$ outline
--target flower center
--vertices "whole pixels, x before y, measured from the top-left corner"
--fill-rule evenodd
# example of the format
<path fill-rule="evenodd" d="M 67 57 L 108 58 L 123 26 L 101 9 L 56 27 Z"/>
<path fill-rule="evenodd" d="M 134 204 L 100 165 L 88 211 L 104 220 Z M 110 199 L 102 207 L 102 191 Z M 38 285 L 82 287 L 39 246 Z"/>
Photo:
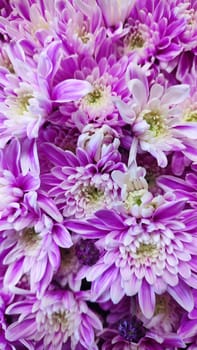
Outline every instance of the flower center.
<path fill-rule="evenodd" d="M 70 320 L 70 312 L 67 310 L 59 310 L 61 311 L 57 311 L 53 313 L 52 313 L 51 317 L 51 321 L 55 330 L 57 330 L 62 329 L 60 330 L 64 331 L 68 328 Z"/>
<path fill-rule="evenodd" d="M 92 92 L 88 93 L 86 96 L 81 99 L 80 103 L 80 107 L 84 112 L 88 113 L 89 116 L 93 118 L 99 118 L 107 116 L 107 115 L 112 113 L 114 106 L 112 101 L 111 90 L 111 86 L 107 84 L 109 83 L 110 78 L 107 76 L 109 75 L 103 75 L 105 76 L 99 78 L 96 82 L 92 83 L 92 77 L 90 77 L 90 81 L 94 88 Z"/>
<path fill-rule="evenodd" d="M 150 243 L 146 243 L 142 242 L 136 250 L 137 257 L 142 258 L 157 257 L 158 255 L 158 249 L 156 244 Z"/>
<path fill-rule="evenodd" d="M 143 115 L 143 119 L 146 121 L 149 126 L 149 130 L 151 130 L 154 136 L 155 137 L 160 136 L 158 135 L 164 134 L 166 129 L 164 123 L 163 119 L 159 112 L 155 111 L 152 111 L 148 112 Z"/>
<path fill-rule="evenodd" d="M 98 103 L 102 96 L 102 89 L 96 88 L 93 92 L 89 93 L 86 97 L 88 103 L 90 104 L 94 104 Z"/>
<path fill-rule="evenodd" d="M 71 248 L 65 249 L 60 249 L 61 257 L 61 264 L 57 274 L 58 279 L 60 276 L 60 282 L 63 282 L 64 285 L 64 278 L 66 277 L 70 274 L 76 273 L 78 269 L 79 263 L 78 265 L 78 260 L 76 255 L 75 248 L 73 245 Z"/>
<path fill-rule="evenodd" d="M 131 266 L 135 265 L 134 266 L 138 267 L 142 265 L 150 266 L 156 262 L 159 256 L 163 258 L 163 249 L 159 240 L 160 239 L 156 233 L 155 232 L 153 237 L 152 237 L 145 234 L 143 236 L 138 238 L 136 237 L 131 244 L 131 245 L 126 246 L 122 246 L 119 248 L 123 260 L 129 264 Z"/>
<path fill-rule="evenodd" d="M 89 186 L 85 188 L 82 191 L 82 193 L 83 195 L 90 204 L 94 204 L 98 202 L 100 200 L 104 198 L 104 192 L 93 186 Z"/>
<path fill-rule="evenodd" d="M 19 114 L 23 115 L 24 113 L 28 111 L 29 103 L 29 101 L 33 96 L 29 94 L 25 94 L 27 95 L 23 95 L 18 98 L 18 110 Z"/>
<path fill-rule="evenodd" d="M 142 199 L 141 198 L 142 196 L 145 192 L 145 190 L 138 190 L 140 191 L 129 192 L 127 197 L 125 201 L 125 206 L 127 210 L 131 209 L 133 206 L 134 205 L 138 205 L 139 207 L 142 203 Z"/>
<path fill-rule="evenodd" d="M 186 116 L 185 120 L 189 122 L 197 122 L 197 110 L 192 110 L 194 111 L 190 111 Z"/>
<path fill-rule="evenodd" d="M 143 47 L 145 42 L 141 33 L 137 30 L 138 31 L 135 31 L 131 34 L 127 40 L 127 45 L 130 50 L 133 50 L 137 48 L 141 48 Z"/>
<path fill-rule="evenodd" d="M 140 339 L 144 337 L 146 333 L 146 329 L 143 325 L 143 322 L 140 320 L 135 316 L 131 316 L 130 318 L 121 320 L 118 327 L 119 333 L 123 338 L 129 342 L 137 343 L 141 340 Z"/>
<path fill-rule="evenodd" d="M 90 39 L 90 35 L 86 29 L 85 26 L 83 26 L 78 35 L 78 36 L 84 44 L 87 44 Z"/>
<path fill-rule="evenodd" d="M 33 116 L 35 115 L 31 113 L 30 106 L 30 100 L 34 97 L 32 88 L 29 85 L 21 83 L 19 88 L 16 88 L 14 91 L 15 95 L 9 95 L 6 100 L 6 105 L 9 109 L 9 117 L 20 120 L 20 117 L 27 116 Z"/>
<path fill-rule="evenodd" d="M 81 239 L 76 245 L 76 254 L 80 262 L 85 265 L 91 266 L 95 264 L 98 261 L 100 253 L 96 246 L 95 245 L 91 240 L 85 240 Z"/>
<path fill-rule="evenodd" d="M 20 238 L 22 243 L 24 247 L 28 249 L 35 248 L 38 244 L 41 239 L 38 233 L 36 233 L 34 228 L 28 228 L 24 230 L 23 230 L 22 234 Z"/>

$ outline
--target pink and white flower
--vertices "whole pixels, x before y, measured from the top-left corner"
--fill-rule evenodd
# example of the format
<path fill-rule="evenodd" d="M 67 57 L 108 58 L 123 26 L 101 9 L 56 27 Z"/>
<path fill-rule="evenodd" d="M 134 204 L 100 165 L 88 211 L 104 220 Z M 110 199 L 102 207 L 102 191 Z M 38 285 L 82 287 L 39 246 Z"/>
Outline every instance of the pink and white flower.
<path fill-rule="evenodd" d="M 169 202 L 162 205 L 155 210 L 152 219 L 145 219 L 137 220 L 133 217 L 124 217 L 112 211 L 106 210 L 101 210 L 96 213 L 94 218 L 80 223 L 73 220 L 67 225 L 70 229 L 84 237 L 91 238 L 100 238 L 100 244 L 104 250 L 103 254 L 93 267 L 83 267 L 79 273 L 80 278 L 86 277 L 88 281 L 92 281 L 92 292 L 96 300 L 102 299 L 107 300 L 111 299 L 114 303 L 118 303 L 122 299 L 124 295 L 133 296 L 137 294 L 140 307 L 144 315 L 149 319 L 154 314 L 155 306 L 156 294 L 161 294 L 167 292 L 184 308 L 188 311 L 192 310 L 194 305 L 191 287 L 196 288 L 196 267 L 193 263 L 196 259 L 196 254 L 193 249 L 197 242 L 195 234 L 186 223 L 180 222 L 181 212 L 184 207 L 184 200 L 176 202 Z"/>
<path fill-rule="evenodd" d="M 24 304 L 24 300 L 11 304 L 7 309 L 7 314 L 11 315 L 15 314 L 20 315 L 17 321 L 11 324 L 8 328 L 6 334 L 7 339 L 11 341 L 20 339 L 36 341 L 40 346 L 38 349 L 44 348 L 50 350 L 54 350 L 55 347 L 58 350 L 62 350 L 63 346 L 67 350 L 84 349 L 91 350 L 98 350 L 94 337 L 95 330 L 100 331 L 102 330 L 102 325 L 98 316 L 89 309 L 84 299 L 82 292 L 74 293 L 67 291 L 52 290 L 46 292 L 41 299 L 37 299 L 35 295 L 29 296 Z M 32 350 L 31 346 L 26 349 Z"/>
<path fill-rule="evenodd" d="M 131 125 L 131 130 L 133 137 L 132 146 L 131 146 L 129 163 L 135 160 L 137 148 L 138 147 L 142 150 L 148 152 L 157 159 L 158 165 L 165 168 L 167 164 L 167 154 L 171 151 L 178 151 L 184 149 L 183 141 L 178 137 L 176 128 L 182 111 L 179 105 L 182 102 L 189 96 L 189 86 L 185 84 L 171 86 L 167 88 L 157 83 L 155 83 L 150 86 L 146 74 L 138 66 L 132 65 L 128 68 L 128 73 L 131 78 L 128 82 L 129 89 L 132 95 L 131 101 L 127 104 L 126 104 L 116 98 L 116 102 L 123 120 L 127 123 Z"/>

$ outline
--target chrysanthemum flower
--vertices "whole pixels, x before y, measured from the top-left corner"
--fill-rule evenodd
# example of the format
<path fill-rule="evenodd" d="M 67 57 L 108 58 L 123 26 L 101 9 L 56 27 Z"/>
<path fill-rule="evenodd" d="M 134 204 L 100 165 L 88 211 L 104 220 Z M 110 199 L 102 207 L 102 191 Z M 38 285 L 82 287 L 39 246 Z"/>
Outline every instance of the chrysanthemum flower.
<path fill-rule="evenodd" d="M 76 350 L 80 349 L 85 350 L 98 350 L 94 337 L 94 330 L 101 331 L 102 327 L 101 321 L 99 319 L 88 307 L 84 299 L 82 292 L 74 293 L 66 291 L 53 290 L 55 291 L 48 291 L 43 295 L 42 299 L 38 299 L 33 295 L 24 300 L 14 303 L 7 308 L 7 313 L 11 315 L 16 314 L 20 315 L 17 321 L 11 324 L 8 328 L 6 334 L 7 339 L 11 341 L 18 339 L 32 340 L 40 344 L 40 349 L 55 350 L 53 349 L 62 350 L 63 348 L 66 350 Z"/>
<path fill-rule="evenodd" d="M 107 153 L 96 163 L 86 151 L 80 148 L 77 148 L 76 155 L 69 151 L 65 151 L 65 152 L 51 144 L 45 144 L 43 149 L 48 158 L 55 166 L 51 171 L 51 174 L 44 174 L 41 176 L 42 182 L 47 183 L 51 188 L 49 191 L 49 195 L 53 197 L 60 210 L 62 210 L 65 217 L 70 217 L 81 218 L 91 216 L 96 211 L 102 208 L 111 208 L 119 195 L 117 191 L 118 187 L 111 178 L 111 172 L 116 169 L 123 168 L 118 151 L 117 150 Z"/>
<path fill-rule="evenodd" d="M 125 74 L 128 64 L 128 60 L 126 56 L 117 61 L 115 54 L 105 58 L 101 54 L 96 59 L 91 56 L 87 56 L 79 60 L 76 56 L 72 56 L 65 60 L 62 64 L 64 68 L 62 71 L 61 77 L 65 77 L 67 79 L 76 80 L 81 83 L 80 88 L 73 86 L 71 97 L 76 95 L 75 89 L 82 95 L 77 99 L 69 99 L 75 103 L 60 105 L 60 112 L 66 117 L 66 126 L 74 126 L 80 129 L 90 123 L 101 126 L 102 124 L 106 124 L 112 127 L 115 125 L 121 126 L 121 122 L 119 117 L 119 113 L 113 100 L 113 96 L 118 96 L 124 100 L 130 95 L 125 80 Z M 61 87 L 64 91 L 64 82 L 62 82 Z M 62 100 L 62 102 L 69 102 L 69 100 Z M 85 94 L 85 86 L 87 91 Z"/>
<path fill-rule="evenodd" d="M 55 3 L 51 2 L 38 0 L 38 1 L 23 0 L 9 1 L 11 9 L 8 17 L 4 17 L 2 13 L 0 20 L 1 24 L 0 28 L 0 32 L 7 35 L 15 41 L 20 41 L 27 55 L 33 56 L 35 51 L 39 51 L 49 43 L 55 38 L 57 37 L 55 30 L 55 22 L 54 18 L 55 8 Z"/>
<path fill-rule="evenodd" d="M 138 294 L 139 305 L 144 315 L 148 318 L 152 317 L 155 309 L 155 294 L 160 294 L 166 291 L 186 310 L 191 311 L 193 307 L 193 297 L 191 291 L 191 287 L 195 288 L 196 284 L 195 276 L 196 270 L 194 262 L 196 258 L 196 254 L 193 247 L 196 246 L 196 235 L 192 232 L 187 233 L 187 226 L 180 222 L 180 213 L 184 207 L 184 201 L 172 202 L 164 204 L 155 210 L 152 219 L 141 219 L 140 221 L 130 217 L 124 217 L 112 211 L 106 210 L 102 210 L 96 213 L 94 218 L 84 222 L 71 221 L 68 225 L 69 228 L 83 237 L 96 238 L 100 238 L 104 252 L 98 261 L 94 266 L 89 268 L 85 267 L 79 273 L 80 278 L 86 277 L 88 281 L 93 281 L 92 286 L 92 291 L 96 301 L 101 295 L 105 295 L 106 300 L 111 299 L 115 303 L 119 302 L 124 295 L 132 296 Z"/>
<path fill-rule="evenodd" d="M 154 197 L 152 193 L 148 189 L 148 183 L 145 178 L 146 173 L 145 168 L 139 167 L 134 163 L 127 169 L 128 170 L 124 173 L 118 170 L 112 171 L 112 177 L 115 182 L 120 186 L 121 190 L 121 202 L 117 203 L 117 208 L 121 211 L 129 213 L 134 216 L 138 218 L 143 217 L 150 217 L 154 211 L 160 204 L 164 202 L 164 198 L 158 195 Z"/>
<path fill-rule="evenodd" d="M 181 33 L 180 38 L 181 44 L 185 51 L 189 51 L 194 50 L 195 54 L 197 52 L 196 48 L 197 42 L 197 5 L 196 0 L 184 1 L 180 1 L 178 0 L 176 5 L 175 8 L 175 12 L 177 16 L 179 19 L 183 19 L 185 22 L 185 30 Z"/>
<path fill-rule="evenodd" d="M 96 0 L 89 0 L 88 2 L 80 1 L 71 1 L 67 2 L 63 1 L 58 1 L 56 7 L 58 22 L 56 31 L 58 36 L 60 37 L 63 43 L 66 52 L 70 54 L 74 54 L 78 53 L 84 55 L 92 55 L 98 48 L 103 39 L 105 31 L 104 32 L 102 17 L 100 8 L 97 5 Z"/>
<path fill-rule="evenodd" d="M 3 150 L 0 151 L 1 156 L 0 167 L 0 193 L 1 199 L 0 212 L 1 230 L 12 228 L 14 225 L 23 227 L 31 223 L 36 214 L 35 201 L 37 196 L 36 193 L 40 185 L 39 172 L 39 166 L 37 162 L 37 157 L 36 146 L 34 142 L 23 142 L 22 146 L 17 140 L 13 139 Z"/>
<path fill-rule="evenodd" d="M 0 100 L 0 106 L 1 110 L 0 115 L 1 124 L 0 128 L 1 132 L 0 145 L 2 148 L 10 138 L 15 136 L 20 138 L 24 137 L 33 138 L 37 137 L 39 128 L 47 114 L 49 114 L 51 110 L 51 104 L 49 94 L 45 86 L 39 83 L 38 75 L 42 72 L 35 71 L 38 67 L 33 60 L 27 61 L 21 45 L 17 43 L 13 43 L 5 46 L 5 52 L 9 60 L 9 66 L 7 63 L 2 67 L 0 67 L 0 83 L 1 87 Z M 7 64 L 8 69 L 5 68 Z"/>
<path fill-rule="evenodd" d="M 4 239 L 1 245 L 1 251 L 6 251 L 7 253 L 3 261 L 4 265 L 8 265 L 4 278 L 4 285 L 12 290 L 15 285 L 19 282 L 23 275 L 27 275 L 30 282 L 30 289 L 40 295 L 45 291 L 52 279 L 54 274 L 60 266 L 60 247 L 64 248 L 68 248 L 72 246 L 72 240 L 68 232 L 62 224 L 54 223 L 47 216 L 43 216 L 40 220 L 33 222 L 32 226 L 24 228 L 23 230 L 16 231 L 12 230 L 3 232 Z"/>
<path fill-rule="evenodd" d="M 157 159 L 159 166 L 164 167 L 167 165 L 167 160 L 166 153 L 170 151 L 176 151 L 184 149 L 184 145 L 182 144 L 182 140 L 178 138 L 176 127 L 182 112 L 179 104 L 187 98 L 189 94 L 189 86 L 185 84 L 171 86 L 166 89 L 160 84 L 156 83 L 149 87 L 147 76 L 139 67 L 131 65 L 128 69 L 129 74 L 131 74 L 131 79 L 128 83 L 128 86 L 132 95 L 132 99 L 129 104 L 125 104 L 117 99 L 117 105 L 124 121 L 131 126 L 132 133 L 134 137 L 132 143 L 130 158 L 129 163 L 135 159 L 136 153 L 136 149 L 138 145 L 144 151 L 148 152 Z"/>
<path fill-rule="evenodd" d="M 166 348 L 173 350 L 177 347 L 184 347 L 185 345 L 181 338 L 177 333 L 177 330 L 180 324 L 181 318 L 184 311 L 167 295 L 165 294 L 158 297 L 157 295 L 155 313 L 151 319 L 146 319 L 140 311 L 135 298 L 124 297 L 120 303 L 116 305 L 110 305 L 110 311 L 107 317 L 108 326 L 101 335 L 105 340 L 102 350 L 106 350 L 110 349 L 117 350 L 121 348 L 128 350 L 144 349 L 153 350 L 162 350 Z"/>
<path fill-rule="evenodd" d="M 103 126 L 101 127 L 97 127 L 93 124 L 87 124 L 83 129 L 79 137 L 77 142 L 77 146 L 84 149 L 89 154 L 92 159 L 97 162 L 103 157 L 107 154 L 114 151 L 114 150 L 118 150 L 120 143 L 119 139 L 118 138 L 118 133 L 113 129 L 107 125 L 103 124 Z"/>
<path fill-rule="evenodd" d="M 159 63 L 173 60 L 175 58 L 181 53 L 183 49 L 178 39 L 180 35 L 184 32 L 186 24 L 184 17 L 179 17 L 176 13 L 176 7 L 174 1 L 168 1 L 167 4 L 165 0 L 159 1 L 155 0 L 151 1 L 148 0 L 144 1 L 135 1 L 129 16 L 122 29 L 122 34 L 121 32 L 121 27 L 118 31 L 119 35 L 114 36 L 114 40 L 116 40 L 117 50 L 120 56 L 127 54 L 132 62 L 133 61 L 140 63 L 154 62 L 157 60 Z M 124 2 L 121 2 L 123 7 Z"/>

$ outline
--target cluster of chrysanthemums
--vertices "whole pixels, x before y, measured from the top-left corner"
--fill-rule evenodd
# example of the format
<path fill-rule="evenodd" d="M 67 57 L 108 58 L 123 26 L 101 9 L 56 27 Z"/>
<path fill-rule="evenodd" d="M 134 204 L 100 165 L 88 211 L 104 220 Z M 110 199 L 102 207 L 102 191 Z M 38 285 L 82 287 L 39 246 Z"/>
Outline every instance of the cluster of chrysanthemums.
<path fill-rule="evenodd" d="M 197 349 L 197 0 L 0 0 L 0 350 L 160 350 Z"/>

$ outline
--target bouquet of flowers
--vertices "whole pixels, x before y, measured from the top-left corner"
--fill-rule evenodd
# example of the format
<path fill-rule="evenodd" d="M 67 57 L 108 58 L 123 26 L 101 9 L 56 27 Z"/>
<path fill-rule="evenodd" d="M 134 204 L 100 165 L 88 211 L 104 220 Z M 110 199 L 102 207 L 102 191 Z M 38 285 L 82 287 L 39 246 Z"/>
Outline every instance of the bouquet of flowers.
<path fill-rule="evenodd" d="M 0 350 L 160 350 L 197 349 L 197 0 L 0 0 L 0 195 Z"/>

